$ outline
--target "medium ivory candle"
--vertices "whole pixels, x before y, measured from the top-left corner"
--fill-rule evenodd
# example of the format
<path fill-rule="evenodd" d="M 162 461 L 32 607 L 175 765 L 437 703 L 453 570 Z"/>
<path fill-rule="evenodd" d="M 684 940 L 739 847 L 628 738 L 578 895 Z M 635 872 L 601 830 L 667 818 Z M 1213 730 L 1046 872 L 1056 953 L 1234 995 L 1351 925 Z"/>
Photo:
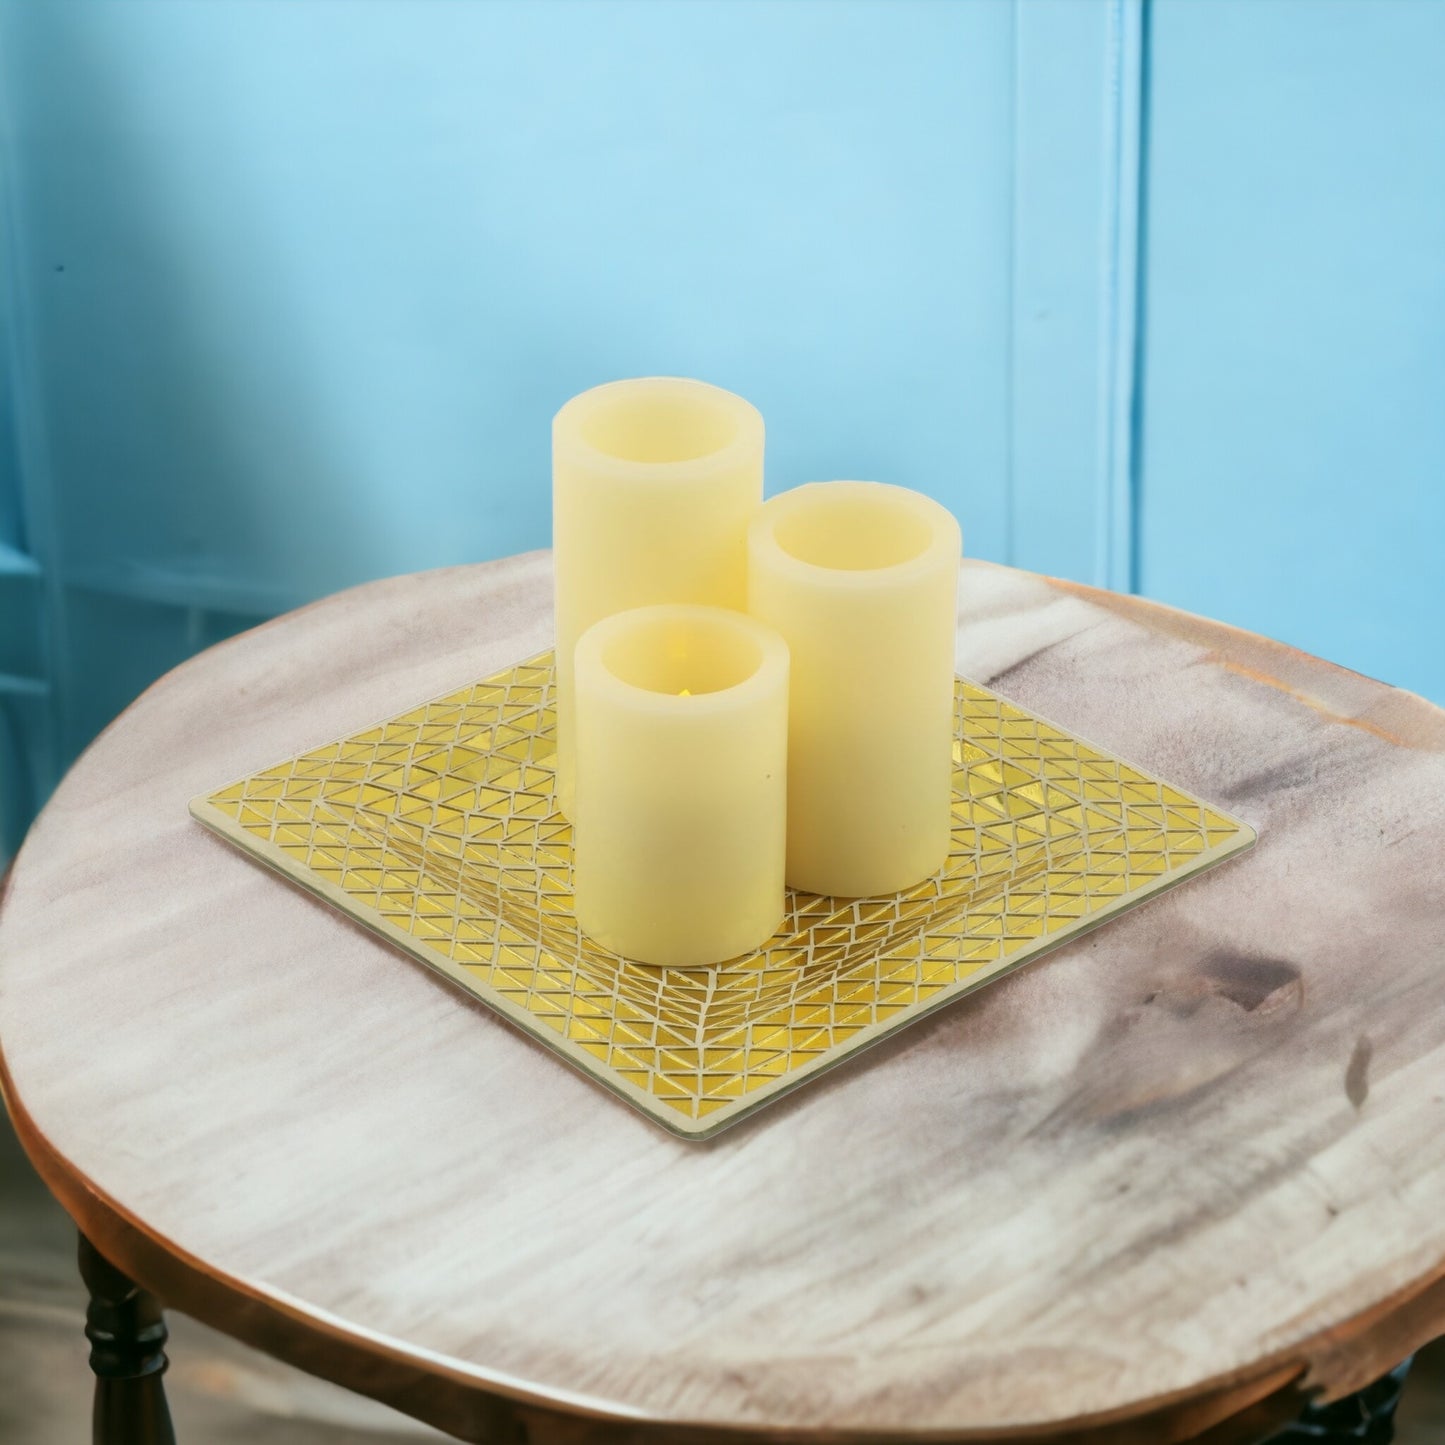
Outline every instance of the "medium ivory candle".
<path fill-rule="evenodd" d="M 888 893 L 908 888 L 942 867 L 950 847 L 955 636 L 961 532 L 947 509 L 919 493 L 879 483 L 847 481 L 805 485 L 767 501 L 753 520 L 749 535 L 749 611 L 781 632 L 791 653 L 787 882 L 798 889 L 844 897 Z"/>
<path fill-rule="evenodd" d="M 562 812 L 572 817 L 575 751 L 573 656 L 579 637 L 591 625 L 612 613 L 657 603 L 694 603 L 744 609 L 746 596 L 746 528 L 762 497 L 764 426 L 758 411 L 737 395 L 693 379 L 659 377 L 613 382 L 569 400 L 553 421 L 553 521 L 556 621 L 557 789 Z"/>
<path fill-rule="evenodd" d="M 576 649 L 577 788 L 573 823 L 575 912 L 584 934 L 613 952 L 654 966 L 701 967 L 756 949 L 777 929 L 784 911 L 788 650 L 776 632 L 744 614 L 711 607 L 666 605 L 615 614 L 588 629 Z"/>

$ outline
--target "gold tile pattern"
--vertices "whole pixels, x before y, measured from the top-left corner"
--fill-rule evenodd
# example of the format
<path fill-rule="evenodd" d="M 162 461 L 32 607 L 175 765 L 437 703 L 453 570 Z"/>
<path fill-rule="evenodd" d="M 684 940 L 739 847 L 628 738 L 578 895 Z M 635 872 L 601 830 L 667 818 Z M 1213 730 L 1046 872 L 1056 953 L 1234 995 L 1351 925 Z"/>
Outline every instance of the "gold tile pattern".
<path fill-rule="evenodd" d="M 1254 842 L 1249 827 L 966 681 L 956 683 L 953 847 L 942 873 L 900 895 L 846 900 L 790 891 L 784 925 L 761 951 L 708 969 L 660 969 L 623 960 L 583 938 L 572 912 L 570 824 L 555 810 L 551 655 L 543 654 L 361 732 L 268 768 L 191 803 L 201 822 L 438 970 L 676 1134 L 703 1138 L 892 1031 Z"/>

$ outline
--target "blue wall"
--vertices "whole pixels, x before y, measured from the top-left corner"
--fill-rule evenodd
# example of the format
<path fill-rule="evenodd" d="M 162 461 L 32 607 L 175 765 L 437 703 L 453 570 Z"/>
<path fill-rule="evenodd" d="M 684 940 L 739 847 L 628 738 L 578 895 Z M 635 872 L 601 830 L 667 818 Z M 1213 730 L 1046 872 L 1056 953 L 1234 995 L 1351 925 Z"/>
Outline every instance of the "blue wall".
<path fill-rule="evenodd" d="M 1138 531 L 1141 591 L 1276 636 L 1445 703 L 1445 5 L 1432 0 L 1258 4 L 1251 0 L 1156 4 L 1151 11 L 1142 437 Z"/>
<path fill-rule="evenodd" d="M 602 379 L 653 371 L 700 375 L 748 394 L 768 416 L 770 489 L 821 476 L 876 476 L 929 490 L 959 513 L 970 553 L 1147 593 L 1253 626 L 1445 701 L 1445 90 L 1445 7 L 1406 0 L 977 0 L 973 3 L 415 3 L 69 3 L 10 0 L 0 11 L 5 269 L 0 306 L 0 800 L 11 839 L 67 759 L 150 679 L 200 646 L 300 601 L 368 577 L 544 546 L 548 537 L 548 419 L 565 397 Z"/>

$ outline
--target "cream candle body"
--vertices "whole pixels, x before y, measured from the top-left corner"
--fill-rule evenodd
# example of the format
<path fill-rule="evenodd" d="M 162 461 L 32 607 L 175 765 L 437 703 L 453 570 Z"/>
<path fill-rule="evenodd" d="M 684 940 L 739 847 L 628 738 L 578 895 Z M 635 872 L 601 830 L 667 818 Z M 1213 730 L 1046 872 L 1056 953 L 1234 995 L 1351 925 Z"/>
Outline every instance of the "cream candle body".
<path fill-rule="evenodd" d="M 831 482 L 805 485 L 767 501 L 751 523 L 749 538 L 749 611 L 782 633 L 791 655 L 787 882 L 800 890 L 845 896 L 887 893 L 910 887 L 943 866 L 950 844 L 955 631 L 961 536 L 957 521 L 943 506 L 913 491 L 872 482 Z"/>
<path fill-rule="evenodd" d="M 619 613 L 589 628 L 576 649 L 577 788 L 573 829 L 575 911 L 583 933 L 609 950 L 648 964 L 698 968 L 756 949 L 777 929 L 784 909 L 788 652 L 778 634 L 742 613 L 707 607 L 671 605 Z"/>
<path fill-rule="evenodd" d="M 695 380 L 661 377 L 614 382 L 580 394 L 562 408 L 553 421 L 553 520 L 556 620 L 557 777 L 559 805 L 570 818 L 573 807 L 575 748 L 573 657 L 579 637 L 592 624 L 616 612 L 658 603 L 691 603 L 743 609 L 746 597 L 746 528 L 762 497 L 764 426 L 758 410 L 734 394 Z"/>

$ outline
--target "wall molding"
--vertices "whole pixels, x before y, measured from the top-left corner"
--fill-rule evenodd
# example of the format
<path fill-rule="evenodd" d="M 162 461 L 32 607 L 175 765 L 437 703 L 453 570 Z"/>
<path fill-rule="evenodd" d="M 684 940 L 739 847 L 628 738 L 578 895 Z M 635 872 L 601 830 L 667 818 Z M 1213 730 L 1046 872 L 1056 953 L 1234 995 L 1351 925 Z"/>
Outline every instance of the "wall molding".
<path fill-rule="evenodd" d="M 1127 591 L 1136 585 L 1137 448 L 1142 199 L 1145 110 L 1147 0 L 1118 0 L 1086 5 L 1070 0 L 1014 0 L 1015 35 L 1010 380 L 1010 561 L 1022 566 Z"/>
<path fill-rule="evenodd" d="M 22 284 L 27 243 L 19 215 L 21 166 L 12 98 L 0 93 L 0 281 L 0 385 L 10 424 L 9 446 L 0 461 L 0 485 L 12 490 L 11 502 L 20 519 L 20 538 L 5 548 L 0 571 L 28 579 L 34 614 L 27 620 L 39 642 L 40 677 L 7 675 L 0 684 L 0 694 L 26 705 L 4 720 L 14 761 L 0 780 L 0 789 L 12 780 L 25 790 L 21 807 L 0 818 L 0 860 L 6 852 L 6 836 L 42 804 L 59 780 L 62 765 L 60 689 L 55 685 L 58 658 L 63 654 L 63 605 L 55 572 L 56 532 L 43 402 L 33 361 L 34 334 Z"/>
<path fill-rule="evenodd" d="M 1147 0 L 1111 0 L 1109 7 L 1109 73 L 1105 125 L 1106 190 L 1104 264 L 1100 327 L 1105 385 L 1100 393 L 1100 455 L 1095 577 L 1103 586 L 1132 593 L 1138 590 L 1137 528 L 1140 403 L 1142 374 L 1142 260 L 1141 229 L 1145 216 L 1143 152 L 1147 78 Z"/>

